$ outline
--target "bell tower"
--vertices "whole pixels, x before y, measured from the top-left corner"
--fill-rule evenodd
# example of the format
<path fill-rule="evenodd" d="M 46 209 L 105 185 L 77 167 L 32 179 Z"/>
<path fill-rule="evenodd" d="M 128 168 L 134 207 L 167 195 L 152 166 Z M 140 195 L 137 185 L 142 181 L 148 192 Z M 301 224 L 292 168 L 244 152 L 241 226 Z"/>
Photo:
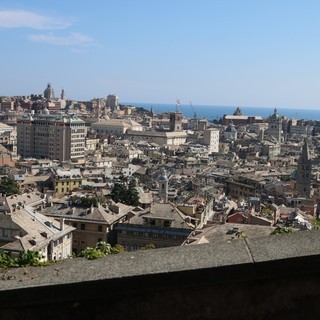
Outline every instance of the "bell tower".
<path fill-rule="evenodd" d="M 282 141 L 282 119 L 280 115 L 278 113 L 276 108 L 275 107 L 273 115 L 269 118 L 268 133 L 268 135 L 274 137 L 277 141 L 280 144 Z"/>
<path fill-rule="evenodd" d="M 311 158 L 308 144 L 307 139 L 304 139 L 304 142 L 301 155 L 299 159 L 298 160 L 298 164 L 296 180 L 296 189 L 298 193 L 302 196 L 305 196 L 309 198 L 311 194 L 311 178 L 312 162 Z"/>
<path fill-rule="evenodd" d="M 175 112 L 171 112 L 170 115 L 170 131 L 173 132 L 182 131 L 182 113 L 177 111 Z"/>
<path fill-rule="evenodd" d="M 167 174 L 165 168 L 164 170 L 163 168 L 158 181 L 159 185 L 159 192 L 158 194 L 162 203 L 168 203 L 168 179 Z"/>

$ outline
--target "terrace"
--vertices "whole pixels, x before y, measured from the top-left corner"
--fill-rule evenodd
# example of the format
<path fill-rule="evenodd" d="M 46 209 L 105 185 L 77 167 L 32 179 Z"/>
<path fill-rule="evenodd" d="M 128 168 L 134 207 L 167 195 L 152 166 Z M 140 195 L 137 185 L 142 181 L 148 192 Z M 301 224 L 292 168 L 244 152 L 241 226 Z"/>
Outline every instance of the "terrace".
<path fill-rule="evenodd" d="M 90 261 L 82 258 L 68 260 L 45 267 L 1 270 L 0 303 L 0 319 L 125 319 L 284 319 L 319 318 L 320 278 L 319 274 L 320 252 L 320 232 L 315 230 L 253 239 L 237 240 L 215 244 L 192 245 L 179 247 L 131 252 Z"/>

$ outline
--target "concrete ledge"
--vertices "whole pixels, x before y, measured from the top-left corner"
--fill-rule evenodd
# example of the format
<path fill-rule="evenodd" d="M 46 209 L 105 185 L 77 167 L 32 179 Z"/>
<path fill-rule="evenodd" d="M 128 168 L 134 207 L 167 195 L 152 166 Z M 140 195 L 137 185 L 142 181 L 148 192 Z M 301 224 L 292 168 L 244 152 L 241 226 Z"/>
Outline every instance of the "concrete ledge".
<path fill-rule="evenodd" d="M 197 319 L 232 319 L 244 317 L 248 319 L 264 319 L 271 317 L 277 319 L 290 318 L 297 319 L 307 312 L 313 316 L 320 315 L 320 308 L 316 302 L 320 296 L 320 279 L 319 275 L 320 255 L 320 231 L 304 231 L 294 233 L 250 240 L 235 240 L 229 243 L 199 245 L 142 251 L 110 256 L 96 260 L 75 259 L 57 263 L 48 267 L 1 270 L 0 301 L 0 318 L 21 319 L 45 319 L 87 318 L 98 319 L 108 317 L 115 319 L 131 318 L 154 319 L 172 318 Z"/>

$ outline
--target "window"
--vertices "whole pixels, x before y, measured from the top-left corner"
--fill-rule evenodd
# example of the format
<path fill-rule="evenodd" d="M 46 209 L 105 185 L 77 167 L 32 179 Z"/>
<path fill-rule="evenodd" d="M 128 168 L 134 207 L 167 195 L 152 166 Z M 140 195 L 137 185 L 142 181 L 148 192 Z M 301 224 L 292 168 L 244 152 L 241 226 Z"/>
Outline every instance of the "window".
<path fill-rule="evenodd" d="M 170 227 L 170 221 L 165 220 L 164 223 L 164 227 Z"/>
<path fill-rule="evenodd" d="M 81 230 L 85 230 L 85 224 L 81 224 Z"/>
<path fill-rule="evenodd" d="M 7 238 L 9 236 L 8 229 L 3 229 L 3 237 Z"/>
<path fill-rule="evenodd" d="M 155 219 L 151 219 L 150 221 L 150 225 L 155 225 Z"/>
<path fill-rule="evenodd" d="M 71 225 L 76 228 L 77 228 L 77 223 L 75 222 Z"/>
<path fill-rule="evenodd" d="M 100 224 L 98 227 L 98 232 L 102 232 L 102 226 Z"/>

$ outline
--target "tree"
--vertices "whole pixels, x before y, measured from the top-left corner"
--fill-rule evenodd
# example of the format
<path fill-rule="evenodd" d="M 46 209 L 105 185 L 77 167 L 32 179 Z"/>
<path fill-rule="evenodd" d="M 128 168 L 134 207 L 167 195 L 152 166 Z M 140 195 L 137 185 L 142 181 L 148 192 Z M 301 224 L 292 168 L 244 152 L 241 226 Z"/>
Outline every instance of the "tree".
<path fill-rule="evenodd" d="M 110 195 L 111 195 L 112 200 L 116 202 L 122 202 L 123 198 L 124 193 L 125 195 L 126 190 L 125 186 L 119 183 L 115 183 Z"/>
<path fill-rule="evenodd" d="M 122 184 L 118 183 L 115 184 L 111 192 L 111 197 L 113 201 L 135 206 L 139 204 L 139 197 L 138 192 L 135 186 L 136 184 L 134 180 L 131 180 L 128 187 Z"/>
<path fill-rule="evenodd" d="M 16 194 L 20 194 L 20 192 L 19 187 L 17 183 L 13 178 L 7 177 L 3 177 L 0 181 L 0 193 L 10 196 Z"/>

